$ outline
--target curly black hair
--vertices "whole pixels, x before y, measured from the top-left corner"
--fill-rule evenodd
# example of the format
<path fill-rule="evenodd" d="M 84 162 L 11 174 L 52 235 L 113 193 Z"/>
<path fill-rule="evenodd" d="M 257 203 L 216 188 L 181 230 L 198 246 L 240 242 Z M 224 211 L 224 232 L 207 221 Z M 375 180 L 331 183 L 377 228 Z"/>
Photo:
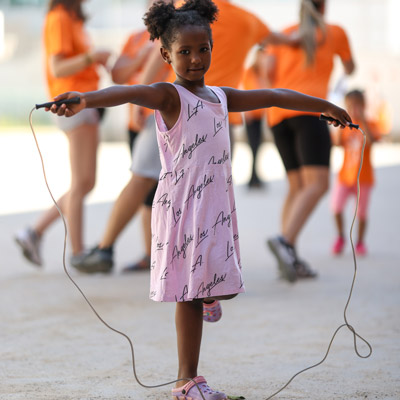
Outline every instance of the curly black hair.
<path fill-rule="evenodd" d="M 150 34 L 150 40 L 160 39 L 163 47 L 169 50 L 171 49 L 171 44 L 175 39 L 177 31 L 184 26 L 192 25 L 204 27 L 209 35 L 212 46 L 212 35 L 210 25 L 217 19 L 218 9 L 212 0 L 186 0 L 182 7 L 176 8 L 172 2 L 165 2 L 160 0 L 155 2 L 143 18 L 145 24 Z"/>

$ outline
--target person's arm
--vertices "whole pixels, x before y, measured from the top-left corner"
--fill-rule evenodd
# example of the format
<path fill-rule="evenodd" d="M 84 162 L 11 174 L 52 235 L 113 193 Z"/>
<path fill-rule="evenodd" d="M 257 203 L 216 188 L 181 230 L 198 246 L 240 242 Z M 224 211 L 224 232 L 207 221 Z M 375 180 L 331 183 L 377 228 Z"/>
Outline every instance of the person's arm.
<path fill-rule="evenodd" d="M 342 61 L 343 67 L 346 75 L 351 75 L 355 70 L 355 64 L 352 58 L 351 59 L 344 61 Z"/>
<path fill-rule="evenodd" d="M 140 84 L 145 84 L 145 85 L 153 83 L 159 73 L 164 66 L 165 61 L 163 59 L 160 54 L 160 47 L 158 42 L 155 42 L 153 49 L 149 56 L 147 61 L 144 66 L 139 80 Z"/>
<path fill-rule="evenodd" d="M 180 109 L 179 98 L 171 85 L 164 83 L 157 83 L 152 85 L 142 85 L 122 86 L 118 85 L 106 88 L 101 90 L 83 93 L 77 92 L 68 92 L 58 95 L 53 99 L 56 101 L 78 97 L 80 98 L 80 104 L 63 104 L 58 107 L 54 104 L 49 110 L 58 115 L 64 115 L 67 117 L 73 116 L 85 108 L 91 108 L 112 107 L 128 103 L 132 103 L 152 109 L 157 109 L 165 113 L 173 113 Z"/>
<path fill-rule="evenodd" d="M 60 78 L 76 74 L 86 68 L 90 65 L 94 63 L 100 64 L 105 66 L 111 53 L 108 51 L 95 51 L 91 52 L 83 53 L 73 57 L 65 57 L 61 55 L 54 55 L 50 57 L 50 70 L 54 77 Z"/>
<path fill-rule="evenodd" d="M 322 113 L 327 116 L 339 121 L 341 125 L 345 126 L 352 122 L 351 118 L 346 111 L 327 101 L 320 98 L 310 96 L 288 89 L 275 89 L 253 90 L 244 91 L 225 87 L 223 89 L 227 96 L 229 112 L 239 112 L 252 110 L 262 108 L 276 107 L 300 111 Z M 338 124 L 334 122 L 333 125 L 337 126 Z"/>
<path fill-rule="evenodd" d="M 152 42 L 147 42 L 137 53 L 133 58 L 125 54 L 121 54 L 115 63 L 111 71 L 111 75 L 114 82 L 118 84 L 123 84 L 127 83 L 133 74 L 137 73 L 151 52 L 154 46 Z"/>

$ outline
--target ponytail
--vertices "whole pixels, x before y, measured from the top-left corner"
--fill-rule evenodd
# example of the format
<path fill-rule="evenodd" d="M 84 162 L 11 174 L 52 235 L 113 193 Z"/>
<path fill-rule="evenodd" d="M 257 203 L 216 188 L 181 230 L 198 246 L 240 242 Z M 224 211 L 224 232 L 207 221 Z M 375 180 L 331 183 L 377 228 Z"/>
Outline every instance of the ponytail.
<path fill-rule="evenodd" d="M 322 3 L 321 2 L 319 8 L 313 0 L 301 0 L 300 19 L 300 25 L 299 30 L 302 40 L 301 44 L 305 53 L 306 59 L 306 65 L 309 66 L 313 64 L 315 60 L 315 53 L 318 45 L 317 40 L 317 29 L 320 28 L 322 35 L 322 42 L 324 42 L 326 37 L 326 25 L 320 11 Z"/>

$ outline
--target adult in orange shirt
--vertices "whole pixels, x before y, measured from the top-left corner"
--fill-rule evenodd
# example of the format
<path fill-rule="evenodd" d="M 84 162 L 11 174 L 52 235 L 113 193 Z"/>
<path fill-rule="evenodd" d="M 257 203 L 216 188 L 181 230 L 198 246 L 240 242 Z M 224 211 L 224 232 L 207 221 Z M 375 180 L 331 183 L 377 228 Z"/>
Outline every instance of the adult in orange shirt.
<path fill-rule="evenodd" d="M 289 188 L 284 204 L 281 219 L 281 234 L 268 240 L 268 245 L 277 259 L 281 276 L 292 282 L 299 278 L 311 278 L 316 276 L 306 262 L 299 259 L 295 249 L 295 244 L 304 225 L 329 186 L 329 169 L 331 142 L 328 128 L 325 122 L 319 121 L 319 116 L 311 113 L 301 113 L 289 110 L 271 109 L 267 111 L 268 122 L 272 130 L 276 144 L 286 170 Z M 288 28 L 284 31 L 288 35 L 299 31 L 303 45 L 297 48 L 281 47 L 273 47 L 270 51 L 270 77 L 273 87 L 286 88 L 297 90 L 316 97 L 326 98 L 335 55 L 340 57 L 346 74 L 351 74 L 355 68 L 347 36 L 341 27 L 325 23 L 323 18 L 325 9 L 325 0 L 301 0 L 300 23 Z"/>
<path fill-rule="evenodd" d="M 206 77 L 206 84 L 212 86 L 227 86 L 238 88 L 242 74 L 246 57 L 250 49 L 258 43 L 272 43 L 293 44 L 298 42 L 283 34 L 273 32 L 255 15 L 231 3 L 227 0 L 213 0 L 219 9 L 218 20 L 211 26 L 213 37 L 212 61 Z M 140 207 L 142 203 L 153 187 L 155 181 L 141 171 L 145 170 L 138 164 L 152 161 L 161 171 L 158 146 L 155 133 L 146 128 L 140 135 L 142 146 L 136 143 L 135 151 L 141 155 L 139 162 L 132 169 L 133 174 L 114 205 L 112 213 L 108 221 L 106 231 L 98 247 L 90 252 L 77 268 L 82 272 L 90 273 L 101 272 L 111 272 L 113 265 L 113 257 L 110 248 L 119 235 Z M 165 63 L 160 55 L 160 50 L 157 46 L 151 54 L 139 82 L 146 85 L 155 82 L 160 71 L 165 67 Z M 176 75 L 172 72 L 167 81 L 174 81 Z M 178 8 L 184 1 L 177 1 Z"/>
<path fill-rule="evenodd" d="M 61 92 L 73 90 L 86 92 L 98 89 L 99 77 L 96 68 L 100 65 L 106 65 L 110 52 L 91 49 L 84 25 L 86 18 L 83 12 L 81 4 L 83 0 L 50 0 L 49 6 L 44 25 L 43 36 L 45 52 L 45 69 L 49 93 L 52 98 Z M 71 264 L 75 263 L 82 257 L 83 247 L 83 204 L 85 196 L 91 191 L 95 183 L 96 155 L 98 140 L 98 128 L 102 111 L 93 109 L 72 118 L 57 118 L 56 122 L 59 128 L 64 131 L 68 140 L 71 174 L 71 181 L 69 190 L 58 200 L 58 204 L 66 215 L 72 249 Z M 37 265 L 42 265 L 42 260 L 40 248 L 42 236 L 47 229 L 59 216 L 57 209 L 53 206 L 40 217 L 33 227 L 20 232 L 16 236 L 16 240 L 28 260 Z"/>
<path fill-rule="evenodd" d="M 359 131 L 346 128 L 343 131 L 335 132 L 334 139 L 335 144 L 343 146 L 344 150 L 344 157 L 342 166 L 337 176 L 336 182 L 332 194 L 331 205 L 335 220 L 338 236 L 332 248 L 333 255 L 341 254 L 345 245 L 343 222 L 343 210 L 350 195 L 357 195 L 357 179 L 361 157 L 363 137 Z M 358 236 L 355 250 L 358 255 L 366 255 L 367 251 L 364 240 L 367 223 L 367 212 L 371 190 L 374 184 L 374 173 L 370 157 L 372 144 L 379 139 L 380 135 L 377 124 L 366 120 L 365 113 L 365 107 L 366 107 L 364 94 L 359 90 L 352 90 L 345 97 L 345 102 L 346 108 L 354 118 L 354 122 L 360 125 L 366 135 L 366 142 L 362 166 L 359 179 L 360 187 L 359 205 L 357 214 L 358 220 Z"/>

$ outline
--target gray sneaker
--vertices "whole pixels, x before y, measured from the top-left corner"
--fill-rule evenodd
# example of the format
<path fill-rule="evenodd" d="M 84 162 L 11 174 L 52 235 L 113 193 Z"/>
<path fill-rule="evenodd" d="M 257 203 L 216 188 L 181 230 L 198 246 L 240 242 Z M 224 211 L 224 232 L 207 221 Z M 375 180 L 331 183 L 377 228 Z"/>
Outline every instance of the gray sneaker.
<path fill-rule="evenodd" d="M 281 237 L 277 236 L 268 240 L 267 243 L 270 249 L 278 261 L 278 265 L 281 277 L 286 280 L 290 282 L 295 282 L 297 279 L 297 275 L 295 267 L 296 259 L 296 255 L 293 247 L 287 244 Z"/>
<path fill-rule="evenodd" d="M 296 274 L 299 279 L 317 278 L 318 275 L 317 272 L 312 269 L 311 268 L 309 264 L 305 261 L 296 257 L 296 261 L 294 266 L 295 268 Z"/>
<path fill-rule="evenodd" d="M 70 261 L 71 265 L 75 268 L 81 272 L 89 274 L 98 273 L 110 273 L 113 267 L 113 256 L 111 251 L 105 250 L 96 247 L 86 252 L 82 253 L 78 255 L 71 256 Z"/>
<path fill-rule="evenodd" d="M 38 266 L 42 266 L 41 249 L 41 238 L 37 235 L 35 231 L 30 228 L 25 229 L 19 232 L 15 235 L 15 240 L 22 250 L 23 256 L 29 261 L 34 264 Z"/>

